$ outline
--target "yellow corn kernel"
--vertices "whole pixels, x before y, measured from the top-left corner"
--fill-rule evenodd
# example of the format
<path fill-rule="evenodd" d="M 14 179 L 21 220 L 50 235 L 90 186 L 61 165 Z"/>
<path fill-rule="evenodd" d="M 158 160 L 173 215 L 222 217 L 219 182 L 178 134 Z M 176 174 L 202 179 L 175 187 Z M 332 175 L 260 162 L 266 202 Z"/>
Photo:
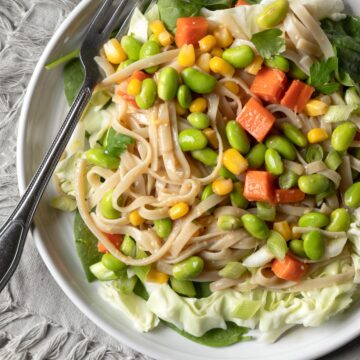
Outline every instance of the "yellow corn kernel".
<path fill-rule="evenodd" d="M 186 44 L 182 46 L 180 52 L 178 56 L 178 62 L 180 66 L 185 67 L 190 67 L 194 65 L 195 63 L 195 50 L 193 45 L 191 44 Z"/>
<path fill-rule="evenodd" d="M 235 149 L 232 148 L 227 150 L 223 153 L 223 165 L 231 172 L 236 175 L 240 175 L 246 171 L 248 167 L 248 163 L 247 159 L 243 157 L 244 156 L 240 154 L 240 152 Z"/>
<path fill-rule="evenodd" d="M 189 108 L 190 112 L 205 112 L 207 108 L 207 101 L 205 98 L 201 97 L 199 97 L 192 101 L 192 102 Z"/>
<path fill-rule="evenodd" d="M 210 61 L 210 69 L 215 73 L 221 74 L 222 76 L 227 77 L 231 77 L 233 76 L 235 72 L 235 68 L 223 59 L 219 57 L 215 56 Z"/>
<path fill-rule="evenodd" d="M 307 136 L 309 143 L 313 144 L 322 142 L 328 139 L 329 137 L 329 136 L 326 130 L 322 128 L 314 128 L 308 132 Z"/>
<path fill-rule="evenodd" d="M 158 36 L 158 39 L 161 45 L 164 46 L 168 46 L 172 44 L 174 39 L 172 35 L 167 31 L 163 31 L 165 32 L 161 32 Z"/>
<path fill-rule="evenodd" d="M 144 223 L 145 219 L 141 217 L 141 216 L 137 210 L 133 210 L 129 215 L 129 219 L 130 223 L 134 226 L 139 226 Z"/>
<path fill-rule="evenodd" d="M 170 208 L 169 211 L 169 216 L 172 220 L 176 220 L 180 218 L 185 216 L 189 211 L 189 205 L 186 203 L 184 202 L 180 202 Z"/>
<path fill-rule="evenodd" d="M 217 46 L 222 48 L 226 48 L 230 46 L 234 40 L 234 39 L 230 32 L 226 27 L 223 26 L 217 27 L 214 32 L 214 37 L 216 38 Z"/>
<path fill-rule="evenodd" d="M 130 80 L 128 85 L 127 88 L 127 93 L 132 96 L 137 96 L 141 91 L 142 82 L 138 79 L 133 78 L 133 79 Z"/>
<path fill-rule="evenodd" d="M 222 57 L 222 55 L 224 51 L 219 47 L 215 47 L 211 52 L 211 55 L 214 56 Z"/>
<path fill-rule="evenodd" d="M 311 116 L 320 116 L 325 114 L 328 110 L 329 106 L 325 103 L 319 100 L 313 99 L 314 100 L 310 100 L 306 105 L 304 111 L 306 115 Z"/>
<path fill-rule="evenodd" d="M 287 221 L 282 221 L 280 222 L 275 222 L 273 225 L 273 230 L 274 230 L 281 234 L 286 241 L 288 241 L 292 239 L 292 231 Z"/>
<path fill-rule="evenodd" d="M 110 63 L 115 64 L 119 64 L 127 59 L 127 58 L 126 54 L 122 48 L 120 43 L 117 39 L 113 38 L 108 41 L 104 44 L 104 50 L 106 58 Z"/>
<path fill-rule="evenodd" d="M 232 192 L 233 188 L 233 183 L 231 179 L 229 179 L 219 178 L 212 183 L 212 189 L 215 194 L 222 196 L 226 195 Z"/>
<path fill-rule="evenodd" d="M 237 95 L 239 94 L 240 90 L 240 89 L 239 85 L 232 81 L 226 81 L 224 84 L 225 87 L 234 94 Z"/>
<path fill-rule="evenodd" d="M 215 130 L 214 130 L 211 128 L 207 128 L 203 130 L 204 135 L 206 136 L 211 147 L 216 150 L 217 149 L 219 148 L 219 143 Z"/>
<path fill-rule="evenodd" d="M 257 74 L 260 70 L 264 61 L 262 57 L 258 55 L 256 55 L 254 60 L 250 65 L 245 68 L 245 71 L 252 75 L 257 75 Z"/>
<path fill-rule="evenodd" d="M 210 71 L 210 65 L 211 55 L 208 53 L 204 53 L 199 56 L 196 62 L 196 65 L 205 72 L 209 73 Z"/>
<path fill-rule="evenodd" d="M 292 223 L 294 224 L 290 224 L 290 226 L 292 234 L 292 239 L 300 239 L 301 235 L 301 234 L 295 231 L 294 232 L 294 228 L 298 225 L 296 224 Z"/>
<path fill-rule="evenodd" d="M 169 275 L 158 271 L 156 270 L 151 268 L 146 277 L 146 281 L 154 283 L 162 284 L 167 283 L 169 279 Z"/>
<path fill-rule="evenodd" d="M 207 35 L 199 41 L 199 47 L 202 52 L 209 52 L 215 47 L 217 42 L 216 38 L 212 35 Z"/>
<path fill-rule="evenodd" d="M 155 21 L 151 21 L 149 26 L 150 28 L 150 30 L 153 34 L 158 35 L 161 33 L 166 31 L 166 29 L 162 21 L 158 20 L 153 20 Z"/>
<path fill-rule="evenodd" d="M 186 114 L 187 114 L 187 109 L 183 108 L 176 100 L 176 113 L 181 116 L 182 116 Z"/>

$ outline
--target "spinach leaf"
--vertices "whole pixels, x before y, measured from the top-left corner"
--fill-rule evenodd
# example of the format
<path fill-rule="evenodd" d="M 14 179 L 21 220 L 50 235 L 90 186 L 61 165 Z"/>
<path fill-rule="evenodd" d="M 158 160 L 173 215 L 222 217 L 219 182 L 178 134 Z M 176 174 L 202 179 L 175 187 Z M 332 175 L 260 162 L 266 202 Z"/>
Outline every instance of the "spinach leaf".
<path fill-rule="evenodd" d="M 275 28 L 273 29 L 265 30 L 257 33 L 252 36 L 251 41 L 255 46 L 259 53 L 262 57 L 268 59 L 285 51 L 286 50 L 285 41 L 283 37 L 282 38 L 283 32 L 279 29 Z"/>
<path fill-rule="evenodd" d="M 66 64 L 64 68 L 64 86 L 65 96 L 70 106 L 78 94 L 78 93 L 83 83 L 84 79 L 84 71 L 81 63 L 79 59 L 75 58 Z"/>
<path fill-rule="evenodd" d="M 252 5 L 261 3 L 262 0 L 244 0 L 247 2 Z"/>
<path fill-rule="evenodd" d="M 74 225 L 74 229 L 76 249 L 84 270 L 88 281 L 90 282 L 96 280 L 95 276 L 90 272 L 89 267 L 94 264 L 101 260 L 102 254 L 98 252 L 97 247 L 98 240 L 91 232 L 86 225 L 80 215 L 78 211 L 75 216 Z"/>
<path fill-rule="evenodd" d="M 137 281 L 137 282 L 133 291 L 134 293 L 142 298 L 146 301 L 149 299 L 149 295 L 145 287 L 142 282 L 143 281 Z"/>
<path fill-rule="evenodd" d="M 215 10 L 227 8 L 231 6 L 232 6 L 232 1 L 226 0 L 193 0 L 190 2 L 196 3 L 210 10 Z"/>
<path fill-rule="evenodd" d="M 134 143 L 134 139 L 126 135 L 120 134 L 116 132 L 113 128 L 110 128 L 107 133 L 106 136 L 104 144 L 105 152 L 110 155 L 113 156 L 117 157 L 121 155 L 127 149 L 128 145 L 129 145 Z"/>

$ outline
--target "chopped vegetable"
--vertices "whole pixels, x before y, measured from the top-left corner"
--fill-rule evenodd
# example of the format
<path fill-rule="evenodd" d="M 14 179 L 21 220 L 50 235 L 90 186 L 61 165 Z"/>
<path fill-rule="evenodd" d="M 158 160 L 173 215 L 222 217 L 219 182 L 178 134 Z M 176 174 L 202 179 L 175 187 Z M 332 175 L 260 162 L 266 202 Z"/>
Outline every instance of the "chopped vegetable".
<path fill-rule="evenodd" d="M 244 191 L 244 195 L 247 200 L 252 201 L 268 202 L 273 203 L 274 201 L 273 176 L 269 172 L 263 171 L 247 171 L 245 179 Z"/>
<path fill-rule="evenodd" d="M 305 197 L 305 193 L 298 189 L 276 189 L 275 192 L 276 203 L 281 204 L 292 203 L 296 203 L 302 201 Z"/>
<path fill-rule="evenodd" d="M 207 35 L 208 29 L 208 23 L 206 19 L 202 17 L 187 17 L 185 18 L 181 18 L 177 19 L 177 26 L 175 36 L 175 41 L 177 46 L 181 47 L 185 44 L 191 44 L 195 47 L 199 46 L 199 42 L 203 37 Z"/>
<path fill-rule="evenodd" d="M 310 99 L 315 90 L 314 88 L 304 83 L 299 80 L 293 80 L 293 81 L 289 88 L 282 99 L 281 104 L 289 108 L 295 112 L 302 112 Z"/>
<path fill-rule="evenodd" d="M 295 259 L 289 255 L 286 255 L 285 259 L 281 260 L 275 259 L 272 264 L 272 270 L 276 276 L 280 278 L 285 280 L 299 282 L 305 274 L 308 268 L 308 265 L 299 261 Z"/>
<path fill-rule="evenodd" d="M 262 57 L 267 59 L 280 54 L 286 50 L 284 36 L 283 38 L 283 33 L 280 29 L 274 28 L 273 29 L 265 30 L 257 33 L 252 36 L 251 41 L 255 46 L 259 53 Z"/>

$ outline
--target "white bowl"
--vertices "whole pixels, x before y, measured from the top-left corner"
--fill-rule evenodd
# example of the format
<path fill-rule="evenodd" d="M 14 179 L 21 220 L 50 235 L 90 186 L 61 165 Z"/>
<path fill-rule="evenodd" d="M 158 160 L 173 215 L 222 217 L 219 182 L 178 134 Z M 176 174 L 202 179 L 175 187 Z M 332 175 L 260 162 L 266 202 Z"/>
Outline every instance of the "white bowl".
<path fill-rule="evenodd" d="M 169 329 L 162 327 L 144 335 L 136 331 L 129 320 L 117 310 L 104 304 L 104 300 L 98 295 L 98 284 L 89 284 L 86 280 L 75 250 L 72 227 L 73 217 L 56 211 L 49 207 L 49 200 L 55 193 L 55 189 L 50 185 L 45 193 L 36 215 L 36 226 L 33 233 L 36 246 L 44 262 L 59 285 L 76 306 L 95 323 L 113 337 L 139 351 L 158 359 L 186 360 L 190 359 L 205 360 L 247 359 L 288 360 L 315 358 L 336 349 L 360 334 L 360 308 L 353 307 L 344 314 L 336 317 L 319 328 L 296 328 L 271 345 L 247 342 L 220 349 L 204 347 L 189 341 Z M 23 192 L 26 184 L 34 173 L 64 118 L 68 107 L 63 92 L 61 69 L 46 71 L 43 66 L 50 60 L 78 46 L 98 1 L 83 0 L 58 30 L 46 48 L 37 66 L 28 88 L 23 107 L 19 126 L 17 164 L 20 191 Z M 348 7 L 354 12 L 360 14 L 360 3 L 356 0 L 348 0 Z"/>

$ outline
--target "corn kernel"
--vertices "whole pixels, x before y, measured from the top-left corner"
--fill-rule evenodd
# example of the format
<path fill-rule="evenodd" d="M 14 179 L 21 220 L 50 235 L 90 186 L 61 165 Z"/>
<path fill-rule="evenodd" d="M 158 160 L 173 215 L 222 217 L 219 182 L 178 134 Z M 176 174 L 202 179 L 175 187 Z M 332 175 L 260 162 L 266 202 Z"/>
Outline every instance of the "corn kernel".
<path fill-rule="evenodd" d="M 322 128 L 315 128 L 311 130 L 310 130 L 307 135 L 309 143 L 313 144 L 322 142 L 328 139 L 329 137 L 329 136 L 326 130 Z"/>
<path fill-rule="evenodd" d="M 273 230 L 274 230 L 281 234 L 286 241 L 288 241 L 292 239 L 292 232 L 290 227 L 287 221 L 283 221 L 279 222 L 275 222 L 273 225 Z"/>
<path fill-rule="evenodd" d="M 136 211 L 132 211 L 129 215 L 129 219 L 130 223 L 134 226 L 139 226 L 144 223 L 145 219 L 141 217 L 141 216 L 138 211 L 134 210 Z"/>
<path fill-rule="evenodd" d="M 207 53 L 205 52 L 210 52 L 216 45 L 217 41 L 215 37 L 212 35 L 207 35 L 199 41 L 199 46 L 201 51 Z"/>
<path fill-rule="evenodd" d="M 231 172 L 236 175 L 239 175 L 243 173 L 247 170 L 248 166 L 248 162 L 240 153 L 240 152 L 235 149 L 230 149 L 226 150 L 223 154 L 223 165 Z"/>
<path fill-rule="evenodd" d="M 294 231 L 294 228 L 298 225 L 296 224 L 292 223 L 294 224 L 290 224 L 290 226 L 292 234 L 292 239 L 300 239 L 301 235 L 300 233 Z"/>
<path fill-rule="evenodd" d="M 169 279 L 169 275 L 158 271 L 156 270 L 151 268 L 146 277 L 146 281 L 154 283 L 162 284 L 167 283 Z"/>
<path fill-rule="evenodd" d="M 226 27 L 222 26 L 221 26 L 214 30 L 214 37 L 216 38 L 217 46 L 222 48 L 226 48 L 230 46 L 234 40 L 234 39 L 230 32 Z"/>
<path fill-rule="evenodd" d="M 219 148 L 219 143 L 215 130 L 211 128 L 207 128 L 203 130 L 203 132 L 207 138 L 210 145 L 215 150 Z"/>
<path fill-rule="evenodd" d="M 313 99 L 314 100 L 310 100 L 306 105 L 304 111 L 306 115 L 311 116 L 320 116 L 325 114 L 328 110 L 329 106 L 324 102 L 319 100 Z"/>
<path fill-rule="evenodd" d="M 190 209 L 188 204 L 184 202 L 180 202 L 170 208 L 169 211 L 169 217 L 173 220 L 179 219 L 180 218 L 184 216 L 188 213 Z"/>
<path fill-rule="evenodd" d="M 210 69 L 215 73 L 221 74 L 222 76 L 227 77 L 231 77 L 233 76 L 235 72 L 235 68 L 223 59 L 219 57 L 215 56 L 210 61 Z"/>
<path fill-rule="evenodd" d="M 187 109 L 183 108 L 176 100 L 176 111 L 177 115 L 182 116 L 186 115 L 187 113 Z"/>
<path fill-rule="evenodd" d="M 191 44 L 186 44 L 182 46 L 180 52 L 178 56 L 178 62 L 180 66 L 185 67 L 190 67 L 194 65 L 195 63 L 195 50 L 193 45 Z"/>
<path fill-rule="evenodd" d="M 124 61 L 125 61 L 127 57 L 126 54 L 122 48 L 120 43 L 117 39 L 113 38 L 108 41 L 104 44 L 104 50 L 106 58 L 110 63 L 115 64 L 119 64 Z"/>
<path fill-rule="evenodd" d="M 172 35 L 167 31 L 163 31 L 165 32 L 161 32 L 158 36 L 158 39 L 161 45 L 164 46 L 168 46 L 172 44 L 174 39 Z"/>
<path fill-rule="evenodd" d="M 240 89 L 239 85 L 232 81 L 226 81 L 224 84 L 225 87 L 234 94 L 237 95 L 239 94 L 240 90 Z"/>
<path fill-rule="evenodd" d="M 205 98 L 199 97 L 192 101 L 192 102 L 189 108 L 190 112 L 205 112 L 207 108 L 207 101 Z"/>
<path fill-rule="evenodd" d="M 149 26 L 150 28 L 150 30 L 153 34 L 158 35 L 161 33 L 166 31 L 166 29 L 162 21 L 158 20 L 153 20 L 155 21 L 151 21 Z"/>
<path fill-rule="evenodd" d="M 210 71 L 210 65 L 211 55 L 208 53 L 204 53 L 199 56 L 196 62 L 196 65 L 205 72 L 209 73 Z"/>
<path fill-rule="evenodd" d="M 232 192 L 233 188 L 233 183 L 231 179 L 229 179 L 219 178 L 212 183 L 212 189 L 215 194 L 222 196 L 226 195 Z"/>
<path fill-rule="evenodd" d="M 256 55 L 254 61 L 248 66 L 245 69 L 246 72 L 252 75 L 257 75 L 257 74 L 260 70 L 264 61 L 264 59 L 258 55 Z"/>
<path fill-rule="evenodd" d="M 224 51 L 219 47 L 215 47 L 211 52 L 211 55 L 214 56 L 222 57 L 222 55 Z"/>
<path fill-rule="evenodd" d="M 132 96 L 137 96 L 141 91 L 142 82 L 139 80 L 134 78 L 130 80 L 128 85 L 127 88 L 127 93 Z"/>

